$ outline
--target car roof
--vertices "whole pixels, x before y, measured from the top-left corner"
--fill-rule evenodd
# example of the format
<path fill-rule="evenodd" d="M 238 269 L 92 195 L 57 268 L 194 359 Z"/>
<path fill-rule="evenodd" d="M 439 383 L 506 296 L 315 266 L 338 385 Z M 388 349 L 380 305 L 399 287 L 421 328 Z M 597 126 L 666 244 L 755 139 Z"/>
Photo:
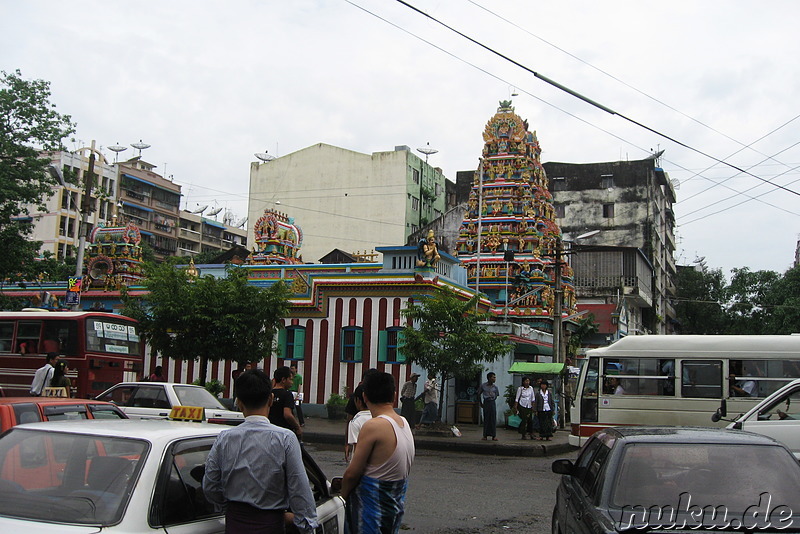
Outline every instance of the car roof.
<path fill-rule="evenodd" d="M 18 429 L 102 436 L 144 439 L 153 443 L 170 441 L 183 437 L 199 437 L 208 436 L 212 437 L 231 427 L 223 425 L 204 423 L 170 421 L 164 420 L 137 420 L 133 419 L 119 420 L 95 420 L 83 420 L 79 426 L 70 421 L 56 421 L 19 425 L 13 428 Z"/>
<path fill-rule="evenodd" d="M 52 405 L 68 405 L 81 404 L 104 405 L 116 406 L 114 404 L 109 402 L 96 400 L 76 398 L 54 397 L 4 397 L 0 399 L 0 405 L 9 404 L 20 404 L 24 403 L 29 404 Z"/>
<path fill-rule="evenodd" d="M 616 427 L 605 429 L 601 433 L 621 439 L 628 443 L 670 443 L 681 444 L 702 443 L 766 445 L 783 445 L 771 438 L 760 434 L 756 434 L 739 430 L 731 430 L 722 428 L 653 426 L 645 427 L 627 426 L 629 427 Z"/>
<path fill-rule="evenodd" d="M 177 383 L 156 381 L 140 381 L 136 382 L 121 382 L 111 387 L 124 386 L 152 385 L 156 384 L 172 386 L 180 386 L 197 388 L 206 389 L 201 386 L 194 384 Z"/>

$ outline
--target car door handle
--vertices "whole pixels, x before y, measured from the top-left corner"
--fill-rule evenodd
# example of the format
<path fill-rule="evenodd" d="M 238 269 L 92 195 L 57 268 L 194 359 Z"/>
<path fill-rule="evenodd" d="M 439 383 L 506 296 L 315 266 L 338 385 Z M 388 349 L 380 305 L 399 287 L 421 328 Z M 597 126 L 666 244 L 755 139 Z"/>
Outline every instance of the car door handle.
<path fill-rule="evenodd" d="M 165 417 L 169 415 L 169 413 L 167 412 L 162 412 L 157 415 Z"/>

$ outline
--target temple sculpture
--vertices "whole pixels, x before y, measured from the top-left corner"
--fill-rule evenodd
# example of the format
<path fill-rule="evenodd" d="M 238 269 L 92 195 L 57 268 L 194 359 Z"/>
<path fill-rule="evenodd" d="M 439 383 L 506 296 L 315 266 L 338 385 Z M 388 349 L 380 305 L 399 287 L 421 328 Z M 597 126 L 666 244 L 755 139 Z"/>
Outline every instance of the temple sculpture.
<path fill-rule="evenodd" d="M 466 267 L 469 285 L 488 295 L 494 301 L 496 313 L 504 314 L 508 303 L 507 315 L 517 321 L 533 323 L 553 316 L 555 299 L 555 274 L 557 253 L 561 244 L 561 231 L 555 220 L 555 211 L 545 172 L 540 160 L 541 149 L 535 132 L 529 131 L 528 123 L 515 113 L 510 101 L 502 101 L 496 113 L 488 122 L 483 133 L 484 145 L 480 167 L 476 172 L 457 243 L 457 255 Z M 575 313 L 576 301 L 571 269 L 561 256 L 561 283 L 564 294 L 562 316 Z"/>
<path fill-rule="evenodd" d="M 302 257 L 299 252 L 302 245 L 303 237 L 302 230 L 294 223 L 294 219 L 275 210 L 267 209 L 254 225 L 254 234 L 255 246 L 247 260 L 247 264 L 260 265 L 303 264 Z"/>
<path fill-rule="evenodd" d="M 143 278 L 142 267 L 141 233 L 137 225 L 130 221 L 126 226 L 105 226 L 101 224 L 94 228 L 90 236 L 91 242 L 87 248 L 85 263 L 86 278 L 82 285 L 83 292 L 90 289 L 117 290 L 122 286 L 136 285 Z"/>

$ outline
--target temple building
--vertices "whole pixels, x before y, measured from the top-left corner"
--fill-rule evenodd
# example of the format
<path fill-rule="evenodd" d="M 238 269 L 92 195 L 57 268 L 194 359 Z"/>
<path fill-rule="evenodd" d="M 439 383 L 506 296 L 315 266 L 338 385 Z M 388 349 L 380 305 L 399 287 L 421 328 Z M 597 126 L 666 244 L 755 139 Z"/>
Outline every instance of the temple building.
<path fill-rule="evenodd" d="M 466 267 L 469 286 L 488 295 L 495 305 L 494 314 L 546 331 L 551 331 L 556 306 L 557 283 L 563 291 L 562 315 L 569 316 L 575 312 L 575 294 L 572 282 L 572 269 L 560 258 L 563 245 L 561 231 L 555 220 L 555 211 L 545 172 L 540 160 L 541 149 L 535 132 L 529 131 L 528 123 L 515 113 L 510 101 L 503 101 L 495 114 L 487 123 L 483 133 L 484 145 L 480 169 L 475 174 L 457 244 L 456 254 Z M 561 267 L 560 282 L 556 274 L 557 259 Z"/>

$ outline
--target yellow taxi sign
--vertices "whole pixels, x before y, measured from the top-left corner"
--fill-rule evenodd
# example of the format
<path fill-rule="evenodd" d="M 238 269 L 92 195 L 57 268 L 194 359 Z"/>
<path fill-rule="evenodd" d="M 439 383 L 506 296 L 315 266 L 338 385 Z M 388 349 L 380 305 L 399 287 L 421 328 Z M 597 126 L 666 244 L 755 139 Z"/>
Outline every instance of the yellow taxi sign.
<path fill-rule="evenodd" d="M 171 410 L 169 417 L 170 420 L 189 421 L 204 421 L 204 407 L 184 406 L 174 406 Z"/>

